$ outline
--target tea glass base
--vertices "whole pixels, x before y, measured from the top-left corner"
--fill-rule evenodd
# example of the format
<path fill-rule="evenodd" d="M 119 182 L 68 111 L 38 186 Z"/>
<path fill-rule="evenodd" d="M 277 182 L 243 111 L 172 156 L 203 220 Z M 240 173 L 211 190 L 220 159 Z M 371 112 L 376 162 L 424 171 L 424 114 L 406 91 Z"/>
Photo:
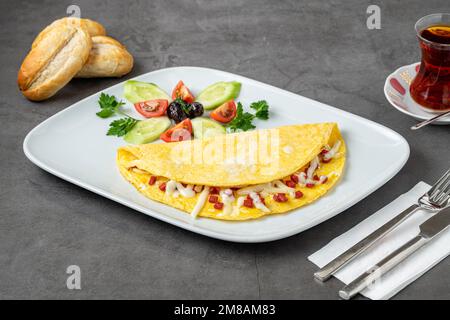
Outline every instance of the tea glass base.
<path fill-rule="evenodd" d="M 401 112 L 419 121 L 427 120 L 438 114 L 445 112 L 442 110 L 436 110 L 427 108 L 420 105 L 415 101 L 413 99 L 410 94 L 410 85 L 419 70 L 420 62 L 409 65 L 406 65 L 399 68 L 387 77 L 384 88 L 384 91 L 386 98 L 392 107 Z M 434 125 L 450 125 L 450 115 L 442 118 L 432 123 Z"/>
<path fill-rule="evenodd" d="M 450 107 L 449 107 L 446 109 L 442 109 L 438 110 L 426 107 L 427 106 L 422 105 L 414 99 L 412 98 L 417 105 L 424 111 L 429 113 L 432 114 L 436 115 L 448 112 L 450 111 Z"/>

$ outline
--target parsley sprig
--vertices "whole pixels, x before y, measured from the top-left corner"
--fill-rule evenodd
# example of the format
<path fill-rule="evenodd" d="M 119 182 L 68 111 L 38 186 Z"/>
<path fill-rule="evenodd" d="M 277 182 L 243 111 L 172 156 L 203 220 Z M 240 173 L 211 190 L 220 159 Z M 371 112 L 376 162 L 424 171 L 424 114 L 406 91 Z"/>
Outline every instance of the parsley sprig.
<path fill-rule="evenodd" d="M 260 100 L 262 101 L 253 102 L 249 107 L 255 110 L 256 110 L 255 117 L 259 119 L 266 120 L 269 118 L 269 107 L 266 101 L 264 100 Z"/>
<path fill-rule="evenodd" d="M 101 93 L 100 97 L 98 101 L 101 110 L 95 114 L 100 117 L 103 118 L 107 118 L 113 115 L 117 112 L 119 111 L 119 107 L 125 104 L 125 103 L 121 101 L 117 101 L 115 96 L 111 96 L 104 93 Z"/>
<path fill-rule="evenodd" d="M 242 104 L 239 102 L 237 105 L 237 111 L 236 116 L 228 125 L 229 130 L 233 132 L 235 132 L 239 130 L 246 131 L 256 128 L 256 126 L 252 124 L 252 122 L 255 116 L 252 114 L 248 112 L 244 112 Z"/>
<path fill-rule="evenodd" d="M 101 110 L 95 114 L 102 118 L 107 118 L 116 114 L 119 114 L 125 117 L 112 121 L 109 125 L 109 130 L 107 131 L 107 135 L 120 137 L 123 136 L 131 130 L 131 129 L 140 121 L 129 116 L 120 110 L 120 106 L 124 105 L 125 103 L 121 101 L 117 101 L 116 97 L 114 96 L 103 93 L 102 92 L 98 101 Z"/>
<path fill-rule="evenodd" d="M 125 135 L 127 133 L 135 126 L 138 121 L 138 120 L 135 119 L 130 117 L 126 117 L 114 121 L 110 123 L 110 127 L 107 133 L 107 135 L 112 136 L 116 136 L 120 137 Z"/>
<path fill-rule="evenodd" d="M 236 116 L 228 125 L 228 130 L 232 132 L 241 131 L 247 131 L 253 129 L 257 127 L 252 123 L 255 118 L 263 120 L 267 120 L 269 117 L 269 107 L 265 99 L 260 101 L 254 102 L 249 106 L 257 112 L 254 114 L 248 112 L 244 112 L 242 104 L 239 102 L 237 105 L 237 111 Z"/>

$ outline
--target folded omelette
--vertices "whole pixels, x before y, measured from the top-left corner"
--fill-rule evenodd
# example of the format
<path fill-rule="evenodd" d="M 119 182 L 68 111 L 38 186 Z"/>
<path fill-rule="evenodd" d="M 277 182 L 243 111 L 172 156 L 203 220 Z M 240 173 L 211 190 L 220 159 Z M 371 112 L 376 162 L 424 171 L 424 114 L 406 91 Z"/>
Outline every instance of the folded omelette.
<path fill-rule="evenodd" d="M 117 164 L 122 175 L 148 198 L 174 207 L 195 216 L 226 220 L 243 220 L 259 218 L 266 215 L 281 213 L 301 207 L 314 201 L 326 193 L 337 183 L 343 172 L 346 159 L 346 147 L 337 125 L 333 123 L 319 123 L 317 124 L 294 125 L 229 134 L 203 139 L 161 144 L 150 144 L 122 147 L 118 149 Z"/>

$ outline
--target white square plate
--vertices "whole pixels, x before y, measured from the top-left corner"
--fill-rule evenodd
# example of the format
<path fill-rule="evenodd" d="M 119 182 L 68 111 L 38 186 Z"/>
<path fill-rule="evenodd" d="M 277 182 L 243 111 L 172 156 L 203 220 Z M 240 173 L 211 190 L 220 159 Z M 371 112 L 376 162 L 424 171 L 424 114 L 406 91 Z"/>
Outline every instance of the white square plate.
<path fill-rule="evenodd" d="M 242 89 L 238 100 L 247 106 L 254 101 L 264 99 L 269 103 L 271 112 L 270 120 L 257 122 L 257 128 L 271 127 L 292 124 L 323 122 L 337 122 L 348 146 L 348 156 L 347 167 L 341 180 L 333 190 L 312 204 L 287 213 L 270 216 L 260 219 L 241 222 L 228 222 L 204 218 L 200 218 L 192 223 L 189 215 L 176 209 L 150 200 L 136 191 L 134 187 L 122 178 L 115 164 L 117 148 L 125 144 L 123 139 L 105 136 L 111 119 L 101 119 L 95 115 L 99 108 L 97 102 L 100 92 L 84 99 L 49 118 L 31 131 L 24 140 L 24 152 L 31 161 L 43 169 L 61 178 L 146 214 L 185 229 L 219 239 L 238 242 L 264 242 L 288 237 L 318 224 L 345 210 L 371 193 L 388 181 L 402 168 L 409 156 L 409 146 L 403 137 L 391 130 L 374 122 L 321 103 L 242 76 L 212 69 L 193 67 L 174 67 L 151 72 L 134 79 L 154 83 L 169 92 L 181 78 L 195 94 L 208 85 L 218 81 L 241 81 Z M 103 91 L 125 101 L 123 94 L 123 82 Z M 125 107 L 130 113 L 134 113 L 133 106 L 129 102 Z"/>

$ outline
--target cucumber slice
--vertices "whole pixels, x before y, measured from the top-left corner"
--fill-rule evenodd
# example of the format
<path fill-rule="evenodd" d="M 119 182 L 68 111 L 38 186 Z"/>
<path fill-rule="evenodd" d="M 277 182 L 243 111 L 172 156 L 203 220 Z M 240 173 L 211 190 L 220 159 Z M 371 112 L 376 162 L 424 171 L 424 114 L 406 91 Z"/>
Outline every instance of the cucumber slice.
<path fill-rule="evenodd" d="M 192 120 L 191 119 L 192 124 L 194 137 L 197 139 L 201 139 L 225 134 L 226 132 L 225 128 L 223 126 L 216 122 L 207 118 L 199 117 Z"/>
<path fill-rule="evenodd" d="M 134 104 L 135 103 L 148 100 L 159 99 L 167 99 L 170 103 L 171 99 L 170 96 L 164 91 L 155 84 L 151 83 L 142 82 L 133 80 L 125 81 L 124 90 L 124 95 L 127 100 Z"/>
<path fill-rule="evenodd" d="M 165 131 L 170 127 L 171 123 L 170 119 L 167 117 L 156 117 L 145 120 L 140 121 L 124 136 L 124 140 L 129 143 L 134 144 L 143 144 L 151 142 L 159 138 L 161 134 Z"/>
<path fill-rule="evenodd" d="M 241 83 L 234 81 L 230 82 L 218 82 L 207 87 L 197 96 L 196 101 L 201 103 L 206 110 L 211 110 L 216 108 L 222 104 L 232 99 L 236 99 L 239 94 L 241 86 Z"/>

